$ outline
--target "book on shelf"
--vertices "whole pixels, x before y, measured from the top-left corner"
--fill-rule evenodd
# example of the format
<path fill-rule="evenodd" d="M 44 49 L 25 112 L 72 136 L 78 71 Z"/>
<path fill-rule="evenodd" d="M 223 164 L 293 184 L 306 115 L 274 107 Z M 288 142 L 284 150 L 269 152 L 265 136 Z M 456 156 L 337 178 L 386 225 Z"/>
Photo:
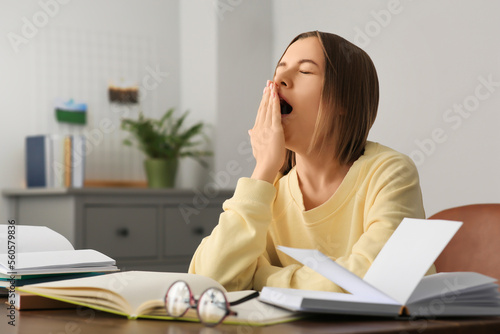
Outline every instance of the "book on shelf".
<path fill-rule="evenodd" d="M 44 226 L 33 226 L 21 225 L 15 226 L 15 234 L 9 233 L 13 231 L 12 225 L 0 225 L 0 286 L 7 287 L 11 280 L 15 280 L 17 286 L 35 282 L 48 281 L 93 275 L 109 272 L 118 271 L 115 260 L 95 250 L 89 249 L 83 249 L 75 250 L 71 243 L 62 235 Z M 13 234 L 15 238 L 8 238 Z M 15 247 L 8 248 L 8 244 Z"/>
<path fill-rule="evenodd" d="M 26 138 L 25 150 L 26 154 L 26 181 L 28 187 L 47 187 L 51 183 L 50 176 L 51 176 L 49 164 L 50 160 L 49 145 L 50 141 L 47 136 L 31 136 Z"/>
<path fill-rule="evenodd" d="M 290 310 L 304 312 L 397 317 L 401 316 L 418 317 L 459 316 L 500 316 L 500 294 L 495 279 L 475 272 L 460 272 L 440 273 L 424 276 L 433 263 L 462 224 L 454 221 L 411 219 L 405 218 L 380 252 L 363 278 L 358 277 L 317 250 L 308 250 L 283 247 L 278 247 L 281 251 L 314 270 L 338 285 L 350 293 L 342 293 L 300 290 L 283 288 L 264 287 L 259 298 L 263 301 Z"/>
<path fill-rule="evenodd" d="M 84 182 L 85 174 L 85 150 L 86 140 L 84 135 L 38 135 L 26 137 L 26 144 L 25 148 L 26 158 L 26 183 L 27 187 L 44 187 L 51 188 L 74 187 L 82 187 Z"/>
<path fill-rule="evenodd" d="M 82 135 L 75 135 L 71 137 L 71 186 L 75 188 L 79 188 L 83 187 L 85 178 L 85 171 L 86 141 L 86 137 Z"/>
<path fill-rule="evenodd" d="M 139 318 L 165 320 L 175 320 L 168 316 L 164 304 L 164 298 L 167 290 L 175 281 L 182 280 L 188 284 L 194 296 L 198 296 L 208 288 L 214 287 L 223 291 L 230 303 L 243 299 L 255 292 L 250 290 L 244 291 L 227 292 L 219 283 L 208 277 L 194 274 L 161 272 L 135 271 L 127 271 L 99 276 L 29 285 L 17 288 L 19 291 L 90 308 L 120 315 L 133 319 Z M 236 305 L 230 306 L 231 311 L 235 311 L 237 315 L 231 315 L 224 319 L 224 324 L 266 325 L 295 320 L 300 317 L 296 313 L 261 302 L 257 298 L 253 298 Z M 179 320 L 198 321 L 196 309 L 191 309 Z"/>

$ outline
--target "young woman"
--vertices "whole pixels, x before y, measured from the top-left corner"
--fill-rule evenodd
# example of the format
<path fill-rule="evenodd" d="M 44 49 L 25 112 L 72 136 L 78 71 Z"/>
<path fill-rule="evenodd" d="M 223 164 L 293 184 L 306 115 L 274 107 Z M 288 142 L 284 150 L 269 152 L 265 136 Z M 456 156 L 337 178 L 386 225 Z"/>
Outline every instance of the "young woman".
<path fill-rule="evenodd" d="M 218 226 L 202 241 L 193 257 L 189 272 L 213 277 L 229 290 L 254 289 L 259 290 L 266 286 L 332 291 L 343 291 L 337 285 L 276 249 L 278 245 L 319 250 L 358 276 L 363 277 L 380 250 L 404 217 L 425 218 L 417 170 L 410 158 L 377 143 L 367 141 L 368 133 L 376 117 L 379 97 L 378 78 L 372 61 L 364 51 L 337 35 L 315 31 L 301 34 L 292 41 L 278 62 L 273 81 L 269 81 L 265 87 L 253 129 L 249 131 L 256 165 L 251 178 L 240 178 L 233 197 L 224 203 Z"/>

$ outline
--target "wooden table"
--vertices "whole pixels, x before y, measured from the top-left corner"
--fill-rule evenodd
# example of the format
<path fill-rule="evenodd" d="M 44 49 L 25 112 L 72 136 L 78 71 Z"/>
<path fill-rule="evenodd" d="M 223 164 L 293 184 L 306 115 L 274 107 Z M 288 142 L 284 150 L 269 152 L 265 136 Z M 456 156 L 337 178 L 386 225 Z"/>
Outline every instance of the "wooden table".
<path fill-rule="evenodd" d="M 293 322 L 263 327 L 251 327 L 231 325 L 221 325 L 215 328 L 207 328 L 200 324 L 177 321 L 143 320 L 131 320 L 118 316 L 85 308 L 60 310 L 27 311 L 15 312 L 15 327 L 8 324 L 9 319 L 4 297 L 0 299 L 0 334 L 84 334 L 88 333 L 95 334 L 103 333 L 110 334 L 116 333 L 125 334 L 145 333 L 150 334 L 160 333 L 165 334 L 200 333 L 207 334 L 227 333 L 250 334 L 274 334 L 357 333 L 396 333 L 400 334 L 413 333 L 472 333 L 476 334 L 491 333 L 500 333 L 500 317 L 484 317 L 480 318 L 400 320 L 359 317 L 331 316 L 318 316 Z"/>

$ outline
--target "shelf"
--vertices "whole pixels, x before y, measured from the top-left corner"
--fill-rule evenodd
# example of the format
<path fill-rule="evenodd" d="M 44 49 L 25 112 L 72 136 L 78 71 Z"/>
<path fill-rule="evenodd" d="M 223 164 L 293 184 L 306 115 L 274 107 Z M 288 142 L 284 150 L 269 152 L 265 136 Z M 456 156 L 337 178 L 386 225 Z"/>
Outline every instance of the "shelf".
<path fill-rule="evenodd" d="M 205 191 L 198 189 L 185 189 L 167 188 L 163 189 L 155 188 L 144 188 L 108 187 L 101 188 L 97 187 L 86 187 L 82 188 L 12 188 L 2 190 L 2 196 L 7 197 L 32 196 L 82 195 L 119 195 L 130 196 L 153 195 L 182 196 L 196 196 L 203 195 Z M 217 196 L 221 196 L 229 198 L 233 195 L 235 189 L 221 189 L 217 191 Z M 211 189 L 209 193 L 205 194 L 205 197 L 212 198 L 215 190 Z"/>

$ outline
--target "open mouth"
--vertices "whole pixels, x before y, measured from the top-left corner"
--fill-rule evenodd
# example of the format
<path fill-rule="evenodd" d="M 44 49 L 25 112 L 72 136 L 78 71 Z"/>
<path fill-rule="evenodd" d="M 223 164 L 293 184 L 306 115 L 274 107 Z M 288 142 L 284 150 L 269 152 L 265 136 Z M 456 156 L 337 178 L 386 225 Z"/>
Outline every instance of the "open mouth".
<path fill-rule="evenodd" d="M 284 99 L 280 98 L 280 102 L 281 114 L 289 114 L 291 113 L 293 109 L 291 105 L 287 103 Z"/>

